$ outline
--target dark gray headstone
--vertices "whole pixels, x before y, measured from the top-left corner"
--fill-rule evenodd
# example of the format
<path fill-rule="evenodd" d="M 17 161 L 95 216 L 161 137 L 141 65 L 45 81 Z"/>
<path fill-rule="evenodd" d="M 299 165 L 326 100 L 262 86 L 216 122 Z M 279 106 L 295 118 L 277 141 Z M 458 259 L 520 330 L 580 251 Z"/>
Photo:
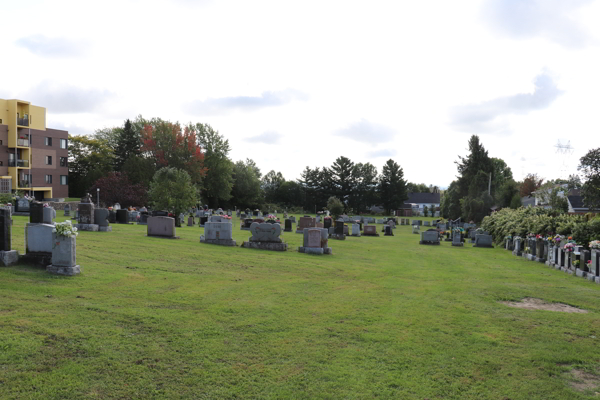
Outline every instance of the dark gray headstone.
<path fill-rule="evenodd" d="M 285 226 L 284 231 L 287 232 L 292 232 L 292 221 L 289 219 L 285 219 Z"/>
<path fill-rule="evenodd" d="M 30 205 L 30 223 L 43 223 L 43 212 L 44 208 L 42 203 L 38 202 L 32 202 Z"/>
<path fill-rule="evenodd" d="M 10 210 L 6 209 L 0 209 L 0 251 L 11 251 L 11 215 Z"/>
<path fill-rule="evenodd" d="M 124 209 L 120 209 L 116 211 L 116 217 L 117 223 L 122 224 L 128 224 L 129 222 L 128 210 Z"/>

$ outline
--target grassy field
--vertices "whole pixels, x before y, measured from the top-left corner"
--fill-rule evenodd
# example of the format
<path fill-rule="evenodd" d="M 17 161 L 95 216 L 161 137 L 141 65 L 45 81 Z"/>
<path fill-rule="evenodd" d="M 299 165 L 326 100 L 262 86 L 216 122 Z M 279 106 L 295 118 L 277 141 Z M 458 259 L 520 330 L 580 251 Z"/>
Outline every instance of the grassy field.
<path fill-rule="evenodd" d="M 600 286 L 512 255 L 503 249 L 455 248 L 445 241 L 439 246 L 421 246 L 409 226 L 398 226 L 393 237 L 350 237 L 343 241 L 330 241 L 333 256 L 314 256 L 297 253 L 303 235 L 285 232 L 290 251 L 281 253 L 239 248 L 251 233 L 239 230 L 239 219 L 234 219 L 234 238 L 239 242 L 236 248 L 199 244 L 202 227 L 178 227 L 179 241 L 145 237 L 145 225 L 113 225 L 113 233 L 82 232 L 77 239 L 77 259 L 84 272 L 73 278 L 48 275 L 43 269 L 23 265 L 0 269 L 0 399 L 114 399 L 242 398 L 353 399 L 378 398 L 409 399 L 595 399 L 595 389 L 576 390 L 572 386 L 584 371 L 593 381 L 600 370 Z M 511 308 L 498 301 L 515 300 L 533 296 L 550 302 L 561 302 L 591 311 L 585 315 Z M 23 253 L 25 217 L 14 217 L 13 247 Z"/>

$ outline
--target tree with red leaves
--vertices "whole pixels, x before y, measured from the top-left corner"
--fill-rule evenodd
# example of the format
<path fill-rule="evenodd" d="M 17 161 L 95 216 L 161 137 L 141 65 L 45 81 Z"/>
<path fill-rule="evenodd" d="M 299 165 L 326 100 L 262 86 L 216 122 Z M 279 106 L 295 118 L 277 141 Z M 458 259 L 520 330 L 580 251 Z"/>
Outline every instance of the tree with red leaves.
<path fill-rule="evenodd" d="M 111 206 L 118 202 L 122 207 L 137 206 L 137 207 L 147 205 L 147 195 L 145 187 L 140 184 L 133 184 L 125 173 L 119 172 L 110 172 L 107 176 L 97 179 L 93 187 L 89 189 L 89 193 L 95 194 L 98 188 L 100 189 L 100 201 L 106 205 Z"/>
<path fill-rule="evenodd" d="M 148 157 L 154 160 L 157 169 L 165 167 L 170 167 L 185 170 L 190 176 L 194 184 L 199 184 L 206 173 L 204 166 L 204 155 L 199 144 L 197 142 L 195 133 L 187 127 L 182 131 L 181 126 L 177 123 L 172 123 L 159 118 L 155 118 L 146 123 L 141 133 L 143 145 L 142 146 L 142 152 Z"/>

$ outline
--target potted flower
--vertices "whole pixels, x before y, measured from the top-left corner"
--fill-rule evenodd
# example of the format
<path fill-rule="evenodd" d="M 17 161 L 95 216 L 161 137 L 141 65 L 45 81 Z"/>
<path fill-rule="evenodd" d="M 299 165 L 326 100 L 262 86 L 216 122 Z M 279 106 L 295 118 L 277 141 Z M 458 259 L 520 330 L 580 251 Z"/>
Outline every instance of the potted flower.
<path fill-rule="evenodd" d="M 72 226 L 71 221 L 68 220 L 61 223 L 56 223 L 54 226 L 53 233 L 52 266 L 69 267 L 76 267 L 76 238 L 78 234 L 76 227 Z"/>
<path fill-rule="evenodd" d="M 566 253 L 570 253 L 574 252 L 575 247 L 574 243 L 570 242 L 566 244 L 565 245 L 563 249 Z"/>
<path fill-rule="evenodd" d="M 589 245 L 590 249 L 595 250 L 600 250 L 600 241 L 598 240 L 594 240 L 589 243 Z"/>
<path fill-rule="evenodd" d="M 573 261 L 572 262 L 572 266 L 577 269 L 579 268 L 580 264 L 580 260 L 575 260 Z"/>

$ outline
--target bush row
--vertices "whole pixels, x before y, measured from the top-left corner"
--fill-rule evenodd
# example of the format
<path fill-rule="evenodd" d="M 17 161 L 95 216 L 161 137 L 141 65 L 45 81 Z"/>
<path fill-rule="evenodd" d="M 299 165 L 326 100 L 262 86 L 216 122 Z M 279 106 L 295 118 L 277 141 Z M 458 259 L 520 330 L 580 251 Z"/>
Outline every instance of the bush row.
<path fill-rule="evenodd" d="M 482 223 L 482 228 L 490 233 L 498 244 L 502 243 L 506 236 L 519 236 L 523 237 L 531 233 L 545 236 L 556 234 L 571 236 L 577 243 L 587 247 L 590 241 L 600 239 L 600 219 L 593 214 L 579 215 L 560 214 L 555 211 L 531 207 L 522 207 L 515 210 L 506 208 L 494 213 L 490 216 L 485 217 Z"/>

